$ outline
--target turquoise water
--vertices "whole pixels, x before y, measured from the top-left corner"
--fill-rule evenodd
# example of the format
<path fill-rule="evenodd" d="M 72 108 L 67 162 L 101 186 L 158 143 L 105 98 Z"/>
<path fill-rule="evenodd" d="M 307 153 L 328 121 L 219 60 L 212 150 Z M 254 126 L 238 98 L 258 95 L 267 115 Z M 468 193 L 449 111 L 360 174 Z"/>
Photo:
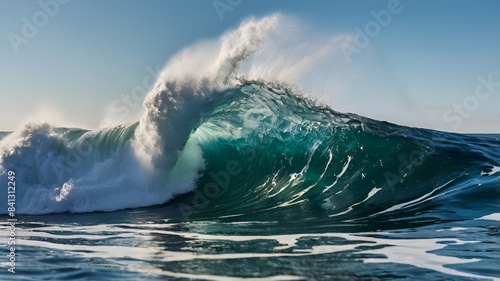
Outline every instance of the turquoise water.
<path fill-rule="evenodd" d="M 50 127 L 46 125 L 31 125 L 4 138 L 0 167 L 1 184 L 7 187 L 7 171 L 16 171 L 17 224 L 16 274 L 8 273 L 6 259 L 0 278 L 26 280 L 137 280 L 141 279 L 222 280 L 373 280 L 405 279 L 414 280 L 500 280 L 500 211 L 500 135 L 465 135 L 405 127 L 369 119 L 353 114 L 339 113 L 301 97 L 278 85 L 249 81 L 221 93 L 227 97 L 212 103 L 183 128 L 187 135 L 180 153 L 167 154 L 169 146 L 162 147 L 163 154 L 154 158 L 155 170 L 152 174 L 136 165 L 133 142 L 140 122 L 99 131 Z M 165 128 L 161 139 L 179 137 Z M 173 156 L 177 157 L 171 170 L 166 170 Z M 2 215 L 2 226 L 6 229 L 8 216 Z M 7 202 L 6 194 L 0 194 L 0 201 Z M 4 241 L 1 246 L 9 253 Z"/>

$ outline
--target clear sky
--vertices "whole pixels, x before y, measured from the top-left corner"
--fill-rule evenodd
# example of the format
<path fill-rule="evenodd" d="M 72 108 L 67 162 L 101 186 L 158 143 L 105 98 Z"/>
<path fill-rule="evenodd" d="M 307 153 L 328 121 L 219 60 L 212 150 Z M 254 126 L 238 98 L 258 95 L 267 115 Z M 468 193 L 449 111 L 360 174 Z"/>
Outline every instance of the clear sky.
<path fill-rule="evenodd" d="M 201 40 L 215 38 L 250 16 L 260 17 L 278 12 L 300 20 L 309 29 L 321 35 L 350 34 L 355 38 L 362 32 L 369 40 L 368 46 L 352 43 L 361 52 L 350 55 L 348 81 L 330 80 L 343 86 L 331 90 L 333 108 L 399 124 L 458 132 L 500 133 L 500 1 L 400 1 L 396 12 L 389 10 L 393 0 L 375 1 L 314 1 L 232 0 L 198 1 L 60 0 L 20 1 L 0 0 L 0 131 L 15 130 L 28 120 L 48 121 L 65 126 L 96 128 L 103 117 L 105 108 L 121 97 L 127 95 L 149 75 L 148 69 L 162 68 L 171 56 L 186 47 Z M 382 10 L 390 12 L 391 20 L 377 22 L 374 13 L 379 15 Z"/>

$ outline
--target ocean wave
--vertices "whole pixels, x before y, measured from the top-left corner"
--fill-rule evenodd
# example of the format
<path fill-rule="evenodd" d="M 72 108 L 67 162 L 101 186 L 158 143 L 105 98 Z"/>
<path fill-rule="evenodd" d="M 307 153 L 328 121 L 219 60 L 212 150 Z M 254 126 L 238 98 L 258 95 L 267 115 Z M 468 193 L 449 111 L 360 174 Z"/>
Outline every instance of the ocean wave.
<path fill-rule="evenodd" d="M 59 212 L 111 211 L 166 203 L 183 194 L 188 194 L 180 206 L 184 217 L 212 217 L 244 216 L 250 219 L 271 214 L 289 217 L 319 217 L 331 220 L 356 220 L 390 216 L 395 213 L 413 212 L 421 206 L 426 206 L 444 197 L 452 197 L 482 185 L 499 184 L 495 173 L 500 165 L 497 139 L 475 137 L 407 127 L 373 120 L 353 114 L 340 113 L 305 96 L 288 84 L 249 78 L 237 73 L 239 65 L 257 51 L 268 35 L 280 26 L 282 16 L 274 15 L 260 20 L 251 19 L 214 42 L 194 46 L 183 51 L 171 60 L 144 102 L 145 114 L 138 122 L 99 130 L 89 130 L 53 127 L 45 124 L 29 124 L 23 129 L 8 135 L 0 141 L 0 180 L 5 183 L 10 170 L 16 173 L 16 209 L 19 214 L 41 214 Z M 2 193 L 0 200 L 7 200 L 7 193 Z"/>

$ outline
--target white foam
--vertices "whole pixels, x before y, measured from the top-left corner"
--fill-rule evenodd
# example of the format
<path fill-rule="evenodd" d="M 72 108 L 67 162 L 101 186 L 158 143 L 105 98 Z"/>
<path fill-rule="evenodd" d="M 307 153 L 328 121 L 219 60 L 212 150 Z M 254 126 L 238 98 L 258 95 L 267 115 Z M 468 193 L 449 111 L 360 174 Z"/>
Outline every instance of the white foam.
<path fill-rule="evenodd" d="M 487 215 L 480 218 L 477 219 L 483 220 L 487 220 L 500 221 L 500 213 L 492 213 L 494 214 Z"/>
<path fill-rule="evenodd" d="M 359 233 L 355 234 L 343 233 L 296 234 L 248 236 L 228 235 L 215 235 L 192 232 L 178 232 L 169 230 L 169 224 L 118 224 L 116 225 L 76 226 L 72 225 L 42 226 L 30 231 L 20 230 L 18 241 L 20 245 L 68 251 L 71 254 L 88 258 L 119 258 L 128 257 L 139 258 L 145 261 L 161 261 L 165 262 L 199 260 L 227 260 L 253 258 L 299 257 L 326 254 L 347 251 L 355 251 L 361 261 L 365 263 L 391 263 L 406 264 L 455 276 L 499 280 L 493 277 L 468 273 L 449 268 L 447 265 L 479 262 L 477 258 L 465 259 L 443 255 L 435 251 L 445 248 L 449 245 L 463 245 L 478 242 L 476 241 L 465 241 L 455 238 L 444 238 L 410 239 L 391 238 L 392 234 L 379 232 L 371 233 Z M 166 251 L 163 246 L 148 242 L 146 248 L 138 247 L 97 245 L 91 247 L 87 246 L 62 243 L 66 239 L 72 240 L 77 237 L 92 240 L 117 237 L 137 239 L 137 236 L 146 241 L 153 241 L 157 235 L 169 235 L 204 241 L 231 241 L 236 242 L 264 240 L 274 240 L 281 244 L 269 252 L 247 253 L 201 254 L 187 249 L 176 251 Z M 337 245 L 318 245 L 303 249 L 298 246 L 298 241 L 310 238 L 321 238 L 319 237 L 343 239 L 350 242 Z M 43 239 L 33 240 L 33 237 L 49 238 L 63 241 L 57 243 Z M 192 231 L 206 226 L 202 223 L 198 227 L 195 223 L 190 225 Z M 58 234 L 60 231 L 76 233 L 75 236 Z M 207 276 L 208 280 L 216 279 L 212 276 Z M 30 240 L 22 238 L 29 235 Z M 46 234 L 51 231 L 57 234 Z M 381 239 L 381 235 L 387 236 Z"/>
<path fill-rule="evenodd" d="M 454 180 L 451 180 L 446 183 L 436 188 L 430 192 L 416 199 L 403 203 L 395 205 L 385 210 L 372 215 L 370 216 L 373 216 L 397 210 L 406 208 L 412 206 L 416 204 L 422 203 L 430 199 L 436 198 L 436 197 L 444 195 L 446 193 L 436 195 L 431 197 L 430 197 L 432 194 L 446 186 Z"/>
<path fill-rule="evenodd" d="M 97 160 L 103 152 L 95 146 L 88 154 L 72 154 L 64 155 L 54 143 L 65 141 L 64 133 L 57 133 L 49 125 L 28 125 L 25 129 L 15 133 L 0 142 L 0 178 L 6 178 L 10 169 L 16 173 L 16 214 L 39 214 L 59 212 L 74 212 L 111 211 L 126 208 L 131 208 L 164 203 L 176 195 L 190 191 L 195 187 L 195 182 L 204 166 L 201 150 L 194 141 L 189 141 L 183 149 L 178 154 L 178 160 L 171 171 L 166 175 L 167 181 L 161 181 L 162 176 L 146 173 L 131 151 L 128 142 L 101 161 Z M 6 192 L 0 195 L 0 200 L 8 201 Z M 68 144 L 62 151 L 69 149 Z M 89 136 L 95 135 L 90 131 Z M 66 150 L 74 152 L 78 150 Z M 71 159 L 71 165 L 67 164 Z"/>
<path fill-rule="evenodd" d="M 269 30 L 275 27 L 279 22 L 281 15 L 272 15 L 259 20 L 251 19 L 242 23 L 238 29 L 228 32 L 215 41 L 206 41 L 185 49 L 171 59 L 161 74 L 154 88 L 148 95 L 144 103 L 146 113 L 141 119 L 132 144 L 136 156 L 144 166 L 151 170 L 169 172 L 176 160 L 175 152 L 184 146 L 187 138 L 203 111 L 217 101 L 226 97 L 215 94 L 223 90 L 235 85 L 236 81 L 230 79 L 230 75 L 234 73 L 242 61 L 258 49 L 261 43 L 267 36 Z"/>
<path fill-rule="evenodd" d="M 453 227 L 449 229 L 441 229 L 436 231 L 439 232 L 440 232 L 448 230 L 451 231 L 461 231 L 466 230 L 469 228 L 459 227 Z"/>
<path fill-rule="evenodd" d="M 484 172 L 484 171 L 480 174 L 483 175 L 491 176 L 493 175 L 499 172 L 500 172 L 500 167 L 493 167 L 491 171 L 489 172 Z"/>

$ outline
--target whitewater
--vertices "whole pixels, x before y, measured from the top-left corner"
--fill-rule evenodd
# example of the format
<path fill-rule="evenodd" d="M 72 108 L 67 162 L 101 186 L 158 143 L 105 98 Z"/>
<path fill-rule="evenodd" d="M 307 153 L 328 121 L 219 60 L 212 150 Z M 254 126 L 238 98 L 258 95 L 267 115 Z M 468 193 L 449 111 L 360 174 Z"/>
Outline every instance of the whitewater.
<path fill-rule="evenodd" d="M 20 224 L 26 255 L 38 256 L 51 251 L 76 262 L 91 259 L 111 266 L 111 270 L 97 265 L 75 269 L 74 274 L 90 278 L 118 277 L 117 271 L 126 269 L 128 278 L 178 278 L 216 280 L 242 278 L 277 280 L 306 279 L 399 278 L 422 279 L 430 278 L 499 279 L 498 212 L 500 189 L 500 137 L 496 135 L 474 136 L 407 127 L 371 119 L 351 113 L 339 113 L 324 95 L 305 90 L 299 83 L 323 69 L 323 63 L 339 55 L 339 45 L 353 39 L 347 35 L 335 36 L 318 44 L 304 45 L 282 52 L 287 27 L 295 23 L 292 18 L 276 14 L 259 19 L 251 18 L 216 40 L 200 42 L 181 51 L 168 62 L 144 101 L 141 118 L 135 122 L 93 130 L 60 127 L 43 123 L 32 123 L 0 138 L 0 183 L 7 183 L 10 170 L 16 174 L 16 214 L 26 217 Z M 247 260 L 249 271 L 222 270 L 218 265 Z M 36 257 L 31 265 L 39 275 L 46 261 Z M 60 278 L 67 278 L 64 264 L 54 269 Z M 7 202 L 7 192 L 1 192 L 0 201 Z M 7 208 L 1 208 L 0 213 L 7 214 Z"/>

